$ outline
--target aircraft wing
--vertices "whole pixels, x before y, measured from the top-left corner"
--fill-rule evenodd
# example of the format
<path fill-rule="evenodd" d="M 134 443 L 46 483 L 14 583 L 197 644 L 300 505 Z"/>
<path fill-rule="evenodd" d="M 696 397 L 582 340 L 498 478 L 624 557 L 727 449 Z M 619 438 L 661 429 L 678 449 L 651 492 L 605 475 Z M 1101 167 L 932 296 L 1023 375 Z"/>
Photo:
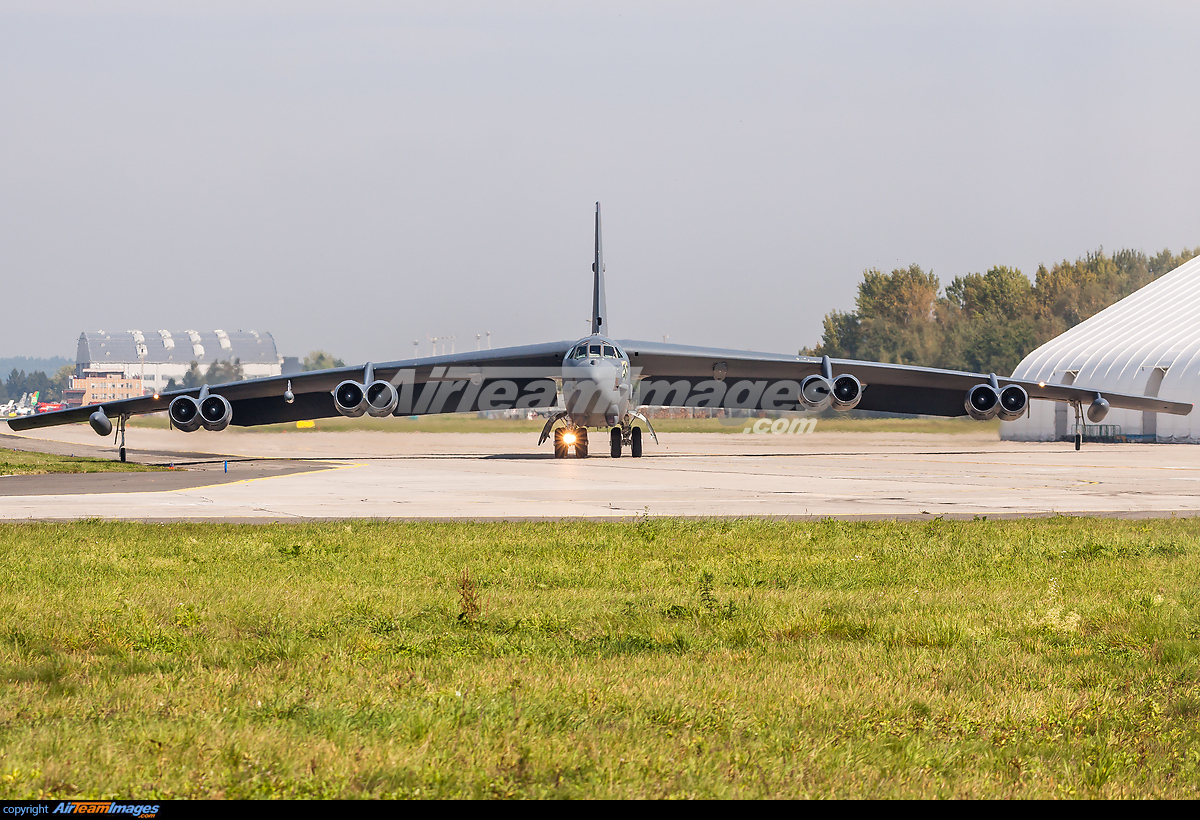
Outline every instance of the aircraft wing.
<path fill-rule="evenodd" d="M 699 402 L 713 394 L 711 385 L 719 381 L 727 398 L 739 382 L 745 382 L 738 396 L 748 403 L 723 404 L 718 400 L 717 405 L 773 410 L 804 409 L 797 406 L 796 391 L 789 386 L 821 372 L 822 362 L 820 358 L 621 340 L 633 368 L 640 369 L 642 403 L 660 406 L 710 406 Z M 947 416 L 966 416 L 965 393 L 973 386 L 988 382 L 991 375 L 902 365 L 839 359 L 830 360 L 833 375 L 852 374 L 865 386 L 856 409 L 908 414 Z M 1116 393 L 1083 385 L 1051 384 L 997 376 L 999 390 L 1013 384 L 1023 387 L 1031 398 L 1090 404 L 1100 395 L 1114 408 L 1187 415 L 1193 405 L 1150 397 Z"/>
<path fill-rule="evenodd" d="M 445 412 L 462 412 L 503 406 L 530 407 L 554 406 L 557 396 L 552 379 L 561 377 L 563 357 L 576 343 L 565 341 L 404 360 L 372 365 L 374 378 L 392 382 L 402 396 L 394 415 L 418 415 Z M 210 393 L 223 396 L 232 404 L 232 425 L 250 426 L 339 416 L 331 392 L 344 380 L 362 381 L 366 374 L 366 365 L 247 380 L 209 386 Z M 109 419 L 166 411 L 172 400 L 180 396 L 199 397 L 200 388 L 192 388 L 11 419 L 8 426 L 17 431 L 86 421 L 100 408 Z M 290 386 L 295 400 L 288 404 L 283 397 Z"/>

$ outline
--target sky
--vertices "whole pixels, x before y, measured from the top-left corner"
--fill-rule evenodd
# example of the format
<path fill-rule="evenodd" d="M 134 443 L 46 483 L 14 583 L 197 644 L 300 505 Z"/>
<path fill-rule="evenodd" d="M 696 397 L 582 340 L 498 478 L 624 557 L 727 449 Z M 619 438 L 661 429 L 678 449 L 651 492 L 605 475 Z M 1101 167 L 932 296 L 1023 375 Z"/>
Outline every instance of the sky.
<path fill-rule="evenodd" d="M 942 280 L 1004 263 L 1033 276 L 1038 266 L 1104 249 L 1200 246 L 1200 3 L 517 2 L 32 2 L 0 1 L 0 356 L 72 356 L 81 330 L 255 330 L 272 332 L 282 356 L 324 349 L 352 363 L 428 354 L 430 336 L 451 337 L 461 352 L 489 331 L 493 347 L 577 338 L 588 333 L 594 202 L 602 202 L 610 332 L 616 337 L 786 353 L 819 342 L 824 313 L 852 309 L 862 271 L 919 264 Z"/>

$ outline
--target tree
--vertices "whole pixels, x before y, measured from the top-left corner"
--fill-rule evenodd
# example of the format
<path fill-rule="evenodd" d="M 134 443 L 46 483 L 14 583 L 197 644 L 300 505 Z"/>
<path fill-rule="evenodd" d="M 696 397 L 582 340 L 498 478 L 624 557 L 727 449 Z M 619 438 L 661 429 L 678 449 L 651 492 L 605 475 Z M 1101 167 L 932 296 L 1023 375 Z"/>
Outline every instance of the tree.
<path fill-rule="evenodd" d="M 39 401 L 51 400 L 52 383 L 47 375 L 42 371 L 35 371 L 28 374 L 21 370 L 14 368 L 10 373 L 4 384 L 5 392 L 9 399 L 19 400 L 26 394 L 39 393 Z"/>
<path fill-rule="evenodd" d="M 51 393 L 55 400 L 62 401 L 64 391 L 70 388 L 75 374 L 75 365 L 62 365 L 51 379 Z"/>
<path fill-rule="evenodd" d="M 897 268 L 887 275 L 876 269 L 865 270 L 859 286 L 855 313 L 830 312 L 824 319 L 822 343 L 813 353 L 841 357 L 859 358 L 898 363 L 929 363 L 940 346 L 941 329 L 938 322 L 937 297 L 941 284 L 932 272 L 926 273 L 916 263 L 904 268 Z"/>
<path fill-rule="evenodd" d="M 19 400 L 23 392 L 23 387 L 26 377 L 24 371 L 19 371 L 14 367 L 5 381 L 4 385 L 6 396 L 14 400 Z"/>
<path fill-rule="evenodd" d="M 345 361 L 333 358 L 330 354 L 323 350 L 313 350 L 309 355 L 304 358 L 302 368 L 305 371 L 323 370 L 328 369 L 345 367 Z"/>
<path fill-rule="evenodd" d="M 826 315 L 823 321 L 822 343 L 816 350 L 802 351 L 802 355 L 827 355 L 840 358 L 859 358 L 858 350 L 861 332 L 859 317 L 853 312 L 832 311 Z"/>
<path fill-rule="evenodd" d="M 232 361 L 227 360 L 223 361 L 214 360 L 207 369 L 204 377 L 205 383 L 212 385 L 244 380 L 244 370 L 240 362 L 240 358 L 236 358 Z"/>
<path fill-rule="evenodd" d="M 180 385 L 184 389 L 193 389 L 201 386 L 203 382 L 203 377 L 199 368 L 197 361 L 192 361 L 188 370 L 185 374 Z"/>
<path fill-rule="evenodd" d="M 939 279 L 914 264 L 885 273 L 873 269 L 864 271 L 853 312 L 830 311 L 823 320 L 821 345 L 800 353 L 1008 374 L 1031 350 L 1200 254 L 1200 248 L 1183 250 L 1178 256 L 1166 249 L 1153 257 L 1135 250 L 1121 250 L 1109 256 L 1102 248 L 1072 262 L 1065 260 L 1050 267 L 1039 266 L 1034 283 L 1013 267 L 994 266 L 985 273 L 970 273 L 954 278 L 939 298 Z"/>
<path fill-rule="evenodd" d="M 903 325 L 930 320 L 933 316 L 933 307 L 941 284 L 932 272 L 926 273 L 915 263 L 906 268 L 895 269 L 889 274 L 883 274 L 878 269 L 865 270 L 856 301 L 857 313 L 865 321 L 883 321 Z"/>
<path fill-rule="evenodd" d="M 1030 316 L 1036 304 L 1032 284 L 1019 270 L 1003 266 L 995 266 L 984 274 L 972 273 L 954 279 L 946 289 L 946 299 L 971 317 L 988 313 L 1011 319 Z"/>

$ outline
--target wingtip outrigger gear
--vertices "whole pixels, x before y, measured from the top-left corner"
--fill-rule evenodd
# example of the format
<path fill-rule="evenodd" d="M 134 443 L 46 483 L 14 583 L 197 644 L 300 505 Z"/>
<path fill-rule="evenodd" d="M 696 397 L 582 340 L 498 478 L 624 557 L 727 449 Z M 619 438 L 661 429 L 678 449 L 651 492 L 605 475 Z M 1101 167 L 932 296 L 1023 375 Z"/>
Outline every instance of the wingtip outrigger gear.
<path fill-rule="evenodd" d="M 659 443 L 656 434 L 650 421 L 647 415 L 637 410 L 631 410 L 629 414 L 634 418 L 641 420 L 642 422 L 646 424 L 648 430 L 653 438 L 656 445 Z"/>
<path fill-rule="evenodd" d="M 114 440 L 114 444 L 117 444 L 119 439 L 119 459 L 122 463 L 126 462 L 127 455 L 125 443 L 126 423 L 131 414 L 123 413 L 118 418 Z"/>

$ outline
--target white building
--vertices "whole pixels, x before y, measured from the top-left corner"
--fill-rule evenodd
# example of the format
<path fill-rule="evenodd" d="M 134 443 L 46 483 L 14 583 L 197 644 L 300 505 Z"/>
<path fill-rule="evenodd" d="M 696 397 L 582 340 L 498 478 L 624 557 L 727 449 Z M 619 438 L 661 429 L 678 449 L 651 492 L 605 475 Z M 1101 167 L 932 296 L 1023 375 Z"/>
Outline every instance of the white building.
<path fill-rule="evenodd" d="M 1013 371 L 1013 378 L 1084 385 L 1129 394 L 1147 395 L 1200 405 L 1200 257 L 1196 257 L 1031 352 Z M 1118 433 L 1133 440 L 1200 443 L 1200 408 L 1185 416 L 1112 409 L 1103 421 L 1109 434 Z M 1061 440 L 1074 434 L 1074 410 L 1060 402 L 1032 402 L 1028 415 L 1001 426 L 1001 437 L 1006 440 L 1031 441 Z"/>
<path fill-rule="evenodd" d="M 82 377 L 87 370 L 111 372 L 120 371 L 127 377 L 141 379 L 145 393 L 165 389 L 170 378 L 180 382 L 194 360 L 203 372 L 214 360 L 225 361 L 240 360 L 246 378 L 281 375 L 283 360 L 278 354 L 273 337 L 268 333 L 217 330 L 204 332 L 159 330 L 146 332 L 133 330 L 118 333 L 84 332 L 79 337 L 77 352 L 76 375 Z"/>

